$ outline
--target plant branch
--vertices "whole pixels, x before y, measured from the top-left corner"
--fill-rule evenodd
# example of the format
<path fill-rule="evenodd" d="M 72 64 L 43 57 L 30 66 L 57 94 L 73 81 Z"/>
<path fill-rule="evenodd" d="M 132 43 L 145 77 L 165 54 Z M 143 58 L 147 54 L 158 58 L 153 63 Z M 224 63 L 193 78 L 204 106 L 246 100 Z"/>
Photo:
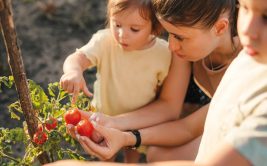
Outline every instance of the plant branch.
<path fill-rule="evenodd" d="M 20 163 L 20 161 L 16 159 L 11 156 L 8 155 L 1 151 L 0 152 L 1 155 L 0 156 L 4 157 L 2 158 L 7 158 L 7 159 L 17 162 L 15 163 Z"/>

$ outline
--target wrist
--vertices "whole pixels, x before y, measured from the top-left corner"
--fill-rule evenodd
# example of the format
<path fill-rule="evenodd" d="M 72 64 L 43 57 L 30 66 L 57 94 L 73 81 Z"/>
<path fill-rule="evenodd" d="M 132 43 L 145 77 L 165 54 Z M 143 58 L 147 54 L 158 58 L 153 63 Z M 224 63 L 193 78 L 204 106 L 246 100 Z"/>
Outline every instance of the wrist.
<path fill-rule="evenodd" d="M 135 139 L 131 139 L 129 143 L 127 144 L 129 144 L 128 147 L 129 148 L 134 149 L 138 149 L 136 148 L 140 147 L 141 143 L 141 135 L 139 131 L 137 130 L 130 130 L 132 131 L 127 131 L 133 136 L 130 138 L 134 138 Z"/>
<path fill-rule="evenodd" d="M 80 68 L 76 67 L 75 68 L 71 67 L 73 68 L 64 68 L 63 70 L 64 74 L 69 73 L 73 73 L 77 75 L 82 75 L 83 73 L 83 72 Z"/>
<path fill-rule="evenodd" d="M 135 145 L 136 141 L 135 135 L 133 135 L 131 131 L 126 131 L 124 132 L 125 140 L 124 147 L 131 147 Z"/>
<path fill-rule="evenodd" d="M 116 116 L 114 116 L 110 119 L 112 119 L 112 127 L 122 131 L 126 130 L 122 127 L 123 125 L 122 120 L 121 122 L 120 117 Z"/>

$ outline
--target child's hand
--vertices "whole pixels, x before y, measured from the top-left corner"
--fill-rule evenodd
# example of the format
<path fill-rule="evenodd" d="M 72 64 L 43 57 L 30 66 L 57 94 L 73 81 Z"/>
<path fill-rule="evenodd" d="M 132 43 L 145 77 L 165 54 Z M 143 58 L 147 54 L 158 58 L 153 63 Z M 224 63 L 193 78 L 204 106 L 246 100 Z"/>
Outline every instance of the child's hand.
<path fill-rule="evenodd" d="M 88 89 L 85 81 L 83 76 L 81 72 L 74 71 L 63 74 L 63 75 L 60 80 L 60 85 L 62 88 L 63 89 L 69 93 L 72 93 L 73 95 L 72 99 L 72 103 L 75 103 L 77 99 L 77 97 L 81 89 L 83 91 L 85 95 L 90 96 L 88 97 L 92 96 L 92 94 Z"/>

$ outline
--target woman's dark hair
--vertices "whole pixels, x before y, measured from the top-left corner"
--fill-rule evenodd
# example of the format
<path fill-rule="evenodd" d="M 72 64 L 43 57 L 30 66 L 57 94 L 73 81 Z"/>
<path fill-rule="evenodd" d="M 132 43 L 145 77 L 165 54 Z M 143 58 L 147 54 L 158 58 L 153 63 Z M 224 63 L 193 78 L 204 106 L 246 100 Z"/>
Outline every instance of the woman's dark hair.
<path fill-rule="evenodd" d="M 222 13 L 227 12 L 229 13 L 229 20 L 231 31 L 231 35 L 232 37 L 237 35 L 237 29 L 236 27 L 238 10 L 237 12 L 237 0 L 152 0 L 152 1 L 156 14 L 164 20 L 172 24 L 177 25 L 192 27 L 198 24 L 199 25 L 205 28 L 211 28 L 215 23 L 221 15 Z"/>
<path fill-rule="evenodd" d="M 153 9 L 152 2 L 151 0 L 108 0 L 107 11 L 107 18 L 108 18 L 112 15 L 118 14 L 119 13 L 125 10 L 133 7 L 139 9 L 139 10 L 141 17 L 145 19 L 146 20 L 151 20 L 152 24 L 152 30 L 153 34 L 158 35 L 159 35 L 162 30 L 162 26 L 161 25 L 157 19 Z M 111 11 L 112 9 L 112 13 Z"/>

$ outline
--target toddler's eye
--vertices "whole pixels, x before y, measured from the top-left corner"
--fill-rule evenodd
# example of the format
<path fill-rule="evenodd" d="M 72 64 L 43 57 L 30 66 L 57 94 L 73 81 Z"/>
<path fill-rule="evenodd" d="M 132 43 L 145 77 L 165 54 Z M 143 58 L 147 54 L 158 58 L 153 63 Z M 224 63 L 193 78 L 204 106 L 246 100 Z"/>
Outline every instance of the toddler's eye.
<path fill-rule="evenodd" d="M 133 28 L 131 28 L 131 31 L 135 32 L 139 32 L 139 29 Z"/>
<path fill-rule="evenodd" d="M 115 24 L 116 27 L 119 28 L 122 26 L 119 24 Z"/>

